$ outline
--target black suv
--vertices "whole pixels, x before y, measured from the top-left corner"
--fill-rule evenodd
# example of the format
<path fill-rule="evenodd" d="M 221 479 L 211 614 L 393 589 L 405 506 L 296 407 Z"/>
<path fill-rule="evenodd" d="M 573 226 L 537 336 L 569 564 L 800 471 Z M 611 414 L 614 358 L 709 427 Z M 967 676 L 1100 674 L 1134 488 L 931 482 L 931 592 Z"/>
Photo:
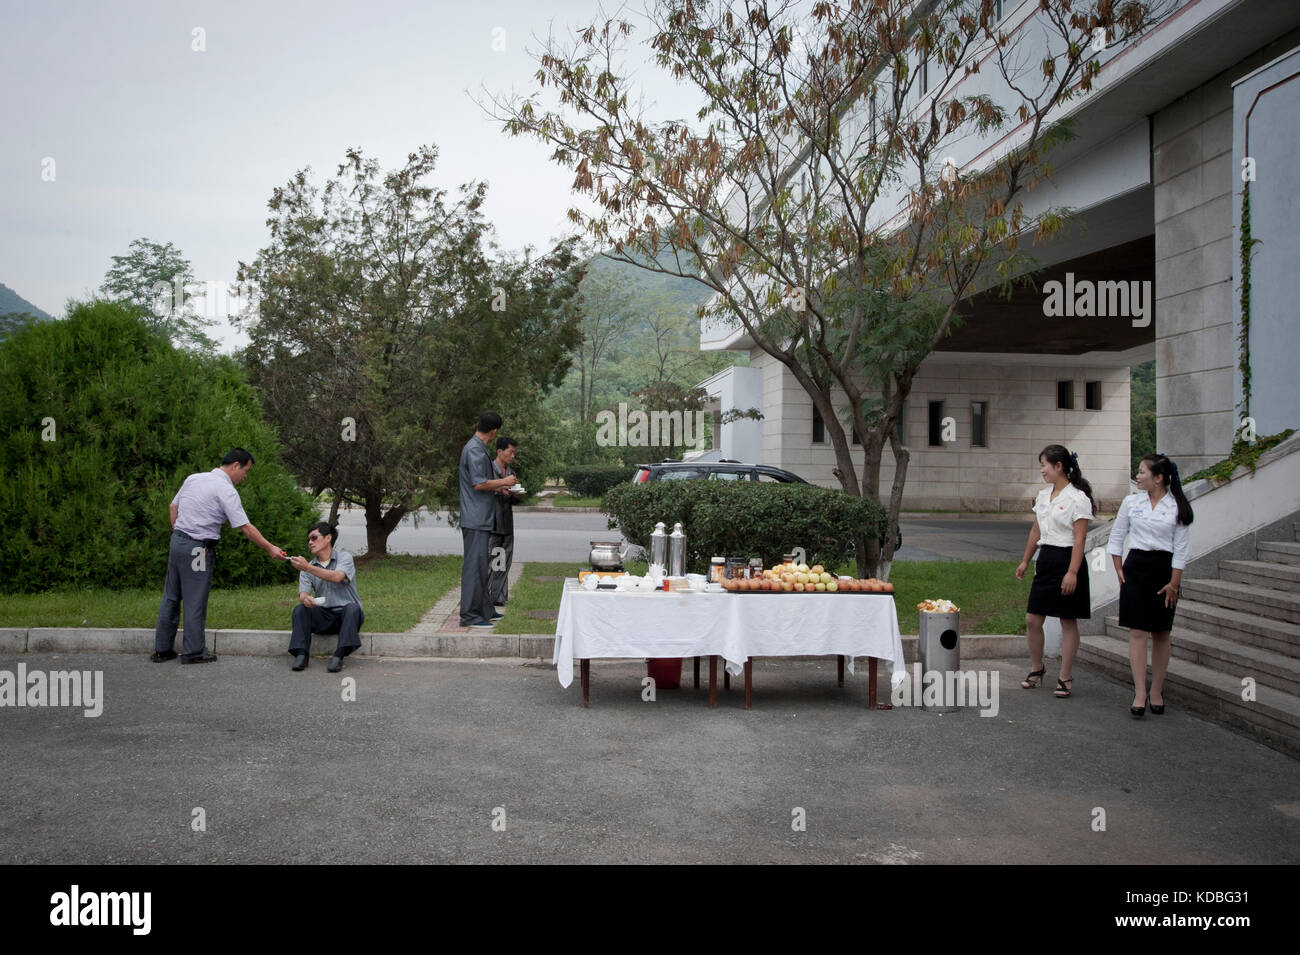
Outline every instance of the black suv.
<path fill-rule="evenodd" d="M 633 484 L 661 480 L 687 480 L 698 479 L 735 481 L 739 480 L 790 483 L 808 483 L 793 473 L 779 468 L 763 465 L 746 464 L 737 461 L 724 459 L 717 461 L 665 461 L 654 464 L 641 464 L 633 477 Z"/>

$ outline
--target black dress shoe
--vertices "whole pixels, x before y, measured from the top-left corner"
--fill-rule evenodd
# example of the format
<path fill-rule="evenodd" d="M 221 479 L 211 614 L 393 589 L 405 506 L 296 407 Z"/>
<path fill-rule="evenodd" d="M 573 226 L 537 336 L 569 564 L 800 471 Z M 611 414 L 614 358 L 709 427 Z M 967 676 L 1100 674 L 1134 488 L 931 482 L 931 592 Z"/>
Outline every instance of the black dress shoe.
<path fill-rule="evenodd" d="M 150 658 L 151 662 L 163 662 L 174 659 L 179 655 L 175 650 L 169 650 L 167 651 L 156 651 L 152 653 Z"/>
<path fill-rule="evenodd" d="M 1159 704 L 1149 703 L 1149 706 L 1152 713 L 1156 715 L 1163 715 L 1165 708 L 1165 704 Z"/>
<path fill-rule="evenodd" d="M 292 671 L 302 671 L 308 666 L 309 656 L 308 652 L 300 652 L 295 655 L 295 661 L 292 667 Z"/>
<path fill-rule="evenodd" d="M 330 659 L 327 666 L 327 672 L 335 673 L 340 671 L 342 667 L 342 658 L 334 654 Z"/>
<path fill-rule="evenodd" d="M 193 656 L 182 656 L 181 659 L 182 664 L 193 664 L 213 662 L 218 659 L 216 654 L 205 650 L 201 655 Z"/>

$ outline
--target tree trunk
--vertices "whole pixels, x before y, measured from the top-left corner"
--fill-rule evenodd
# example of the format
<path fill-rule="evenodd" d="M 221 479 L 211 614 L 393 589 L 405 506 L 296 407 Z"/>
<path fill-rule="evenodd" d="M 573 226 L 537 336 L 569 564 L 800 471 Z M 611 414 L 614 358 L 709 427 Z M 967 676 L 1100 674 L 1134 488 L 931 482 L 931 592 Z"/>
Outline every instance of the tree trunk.
<path fill-rule="evenodd" d="M 332 501 L 328 518 L 328 523 L 333 527 L 337 527 L 337 522 L 342 500 L 341 495 L 341 490 L 337 488 L 332 489 Z"/>
<path fill-rule="evenodd" d="M 366 532 L 367 536 L 367 556 L 388 556 L 387 545 L 388 538 L 407 512 L 406 507 L 394 506 L 385 514 L 383 510 L 383 499 L 379 492 L 367 491 L 365 497 Z"/>

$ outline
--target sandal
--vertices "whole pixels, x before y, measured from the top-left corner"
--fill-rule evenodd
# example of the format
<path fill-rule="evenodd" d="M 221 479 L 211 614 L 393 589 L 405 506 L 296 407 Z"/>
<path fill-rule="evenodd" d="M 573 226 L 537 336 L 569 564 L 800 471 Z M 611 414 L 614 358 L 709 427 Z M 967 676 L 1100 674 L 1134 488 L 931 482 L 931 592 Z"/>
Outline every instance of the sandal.
<path fill-rule="evenodd" d="M 1071 688 L 1065 684 L 1072 684 L 1074 678 L 1069 678 L 1064 680 L 1058 679 L 1056 688 L 1054 691 L 1054 696 L 1062 699 L 1070 697 L 1072 694 Z"/>
<path fill-rule="evenodd" d="M 1030 672 L 1026 678 L 1021 683 L 1022 688 L 1031 689 L 1040 686 L 1045 675 L 1045 666 L 1037 670 Z"/>

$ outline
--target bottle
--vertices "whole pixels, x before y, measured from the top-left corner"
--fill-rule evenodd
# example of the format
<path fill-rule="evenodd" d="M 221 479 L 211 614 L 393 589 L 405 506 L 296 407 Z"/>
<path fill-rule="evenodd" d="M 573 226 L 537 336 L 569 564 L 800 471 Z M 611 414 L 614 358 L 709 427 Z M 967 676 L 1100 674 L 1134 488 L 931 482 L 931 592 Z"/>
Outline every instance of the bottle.
<path fill-rule="evenodd" d="M 668 576 L 684 577 L 685 552 L 686 536 L 681 524 L 677 522 L 669 539 L 668 562 Z"/>
<path fill-rule="evenodd" d="M 649 565 L 667 566 L 667 537 L 664 522 L 658 522 L 650 536 L 650 550 Z"/>

